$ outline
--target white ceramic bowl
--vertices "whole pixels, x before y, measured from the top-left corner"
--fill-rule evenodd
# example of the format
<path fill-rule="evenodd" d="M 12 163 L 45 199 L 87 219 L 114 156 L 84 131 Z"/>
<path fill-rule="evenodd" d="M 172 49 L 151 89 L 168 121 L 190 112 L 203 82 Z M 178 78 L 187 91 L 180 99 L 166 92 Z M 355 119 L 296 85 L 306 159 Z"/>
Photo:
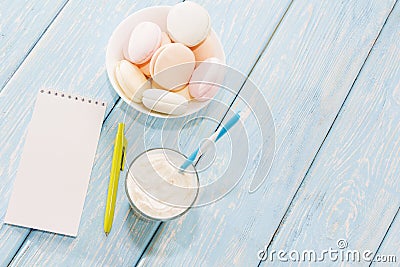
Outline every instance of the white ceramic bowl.
<path fill-rule="evenodd" d="M 130 34 L 136 25 L 144 21 L 149 21 L 158 24 L 162 31 L 166 32 L 166 22 L 168 13 L 171 7 L 169 6 L 153 6 L 138 11 L 129 16 L 118 25 L 111 36 L 108 43 L 106 54 L 106 64 L 107 72 L 110 82 L 117 93 L 128 105 L 139 111 L 150 115 L 156 117 L 166 118 L 186 116 L 196 112 L 208 105 L 211 100 L 202 102 L 193 100 L 189 102 L 187 112 L 178 116 L 171 116 L 151 111 L 142 104 L 135 103 L 126 97 L 119 87 L 114 74 L 115 66 L 118 61 L 124 59 L 123 52 L 123 46 L 129 41 Z M 215 57 L 219 58 L 225 65 L 225 54 L 221 43 L 213 29 L 211 35 L 211 40 L 215 43 L 216 51 Z"/>

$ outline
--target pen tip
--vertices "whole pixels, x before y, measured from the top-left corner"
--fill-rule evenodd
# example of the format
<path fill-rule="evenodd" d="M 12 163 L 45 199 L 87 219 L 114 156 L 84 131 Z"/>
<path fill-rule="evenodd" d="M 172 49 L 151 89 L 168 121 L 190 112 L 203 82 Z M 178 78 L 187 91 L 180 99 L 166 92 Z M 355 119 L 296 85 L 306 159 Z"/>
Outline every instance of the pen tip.
<path fill-rule="evenodd" d="M 107 237 L 109 233 L 107 232 L 105 232 L 106 237 Z"/>

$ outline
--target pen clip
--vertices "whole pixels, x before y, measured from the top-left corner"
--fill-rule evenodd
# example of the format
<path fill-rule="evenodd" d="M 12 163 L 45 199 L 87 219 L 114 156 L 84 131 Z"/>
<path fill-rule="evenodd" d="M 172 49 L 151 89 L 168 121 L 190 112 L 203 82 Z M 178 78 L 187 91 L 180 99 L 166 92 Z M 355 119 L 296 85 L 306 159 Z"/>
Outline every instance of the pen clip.
<path fill-rule="evenodd" d="M 126 152 L 127 144 L 127 140 L 125 136 L 123 136 L 122 145 L 121 165 L 120 170 L 123 171 L 124 169 L 126 158 Z"/>

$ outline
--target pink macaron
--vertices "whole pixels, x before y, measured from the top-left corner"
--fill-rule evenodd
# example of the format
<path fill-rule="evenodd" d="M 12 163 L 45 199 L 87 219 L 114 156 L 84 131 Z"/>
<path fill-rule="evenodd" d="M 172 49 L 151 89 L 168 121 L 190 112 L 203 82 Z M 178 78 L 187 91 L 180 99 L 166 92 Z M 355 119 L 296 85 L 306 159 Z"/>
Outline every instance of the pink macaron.
<path fill-rule="evenodd" d="M 156 50 L 161 46 L 162 38 L 162 33 L 160 28 L 157 24 L 150 22 L 142 22 L 137 25 L 133 30 L 130 36 L 129 42 L 127 48 L 127 55 L 129 60 L 133 63 L 138 64 L 142 64 L 150 60 Z"/>
<path fill-rule="evenodd" d="M 225 71 L 225 67 L 222 63 L 218 58 L 208 58 L 199 64 L 194 71 L 190 80 L 188 88 L 191 96 L 195 99 L 199 101 L 206 101 L 211 99 L 215 96 L 223 82 Z"/>

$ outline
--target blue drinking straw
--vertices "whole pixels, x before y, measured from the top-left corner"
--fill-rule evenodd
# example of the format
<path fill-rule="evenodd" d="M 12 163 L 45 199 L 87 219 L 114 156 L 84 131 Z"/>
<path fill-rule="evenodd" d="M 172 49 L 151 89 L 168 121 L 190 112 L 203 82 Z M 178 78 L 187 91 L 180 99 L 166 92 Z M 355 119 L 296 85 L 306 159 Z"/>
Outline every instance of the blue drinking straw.
<path fill-rule="evenodd" d="M 221 127 L 219 131 L 218 131 L 210 137 L 208 139 L 214 142 L 218 141 L 222 136 L 223 136 L 239 121 L 240 117 L 240 111 L 239 111 L 227 122 L 225 126 Z M 200 156 L 199 154 L 201 147 L 200 145 L 186 160 L 181 166 L 180 169 L 181 172 L 185 170 L 188 166 L 194 163 L 196 159 Z"/>

